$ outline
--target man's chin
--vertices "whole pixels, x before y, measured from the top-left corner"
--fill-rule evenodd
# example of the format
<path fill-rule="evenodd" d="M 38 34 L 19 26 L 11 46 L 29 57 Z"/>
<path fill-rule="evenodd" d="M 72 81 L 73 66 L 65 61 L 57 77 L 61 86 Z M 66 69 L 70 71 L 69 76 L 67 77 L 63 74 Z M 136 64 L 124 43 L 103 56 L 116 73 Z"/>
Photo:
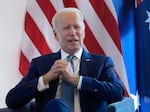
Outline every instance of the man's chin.
<path fill-rule="evenodd" d="M 81 48 L 78 47 L 76 48 L 69 49 L 70 53 L 74 54 L 75 53 Z"/>

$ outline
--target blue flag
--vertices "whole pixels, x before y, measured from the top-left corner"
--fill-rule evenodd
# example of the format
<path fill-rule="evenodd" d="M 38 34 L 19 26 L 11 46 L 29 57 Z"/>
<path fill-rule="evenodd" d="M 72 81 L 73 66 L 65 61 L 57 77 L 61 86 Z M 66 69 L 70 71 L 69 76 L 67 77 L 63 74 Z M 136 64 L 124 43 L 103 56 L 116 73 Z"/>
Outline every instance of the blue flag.
<path fill-rule="evenodd" d="M 139 111 L 138 110 L 139 106 L 139 96 L 138 92 L 137 77 L 136 60 L 136 38 L 135 29 L 136 31 L 135 24 L 135 18 L 134 14 L 135 8 L 135 4 L 134 0 L 122 0 L 119 2 L 118 2 L 115 0 L 113 0 L 114 5 L 117 13 L 119 26 L 121 38 L 122 48 L 124 59 L 125 64 L 127 73 L 128 80 L 130 92 L 130 96 L 134 99 L 135 106 L 135 110 Z"/>
<path fill-rule="evenodd" d="M 149 112 L 150 110 L 150 0 L 143 0 L 135 9 L 135 0 L 120 0 L 120 3 L 115 0 L 113 0 L 114 5 L 117 13 L 118 22 L 120 31 L 122 46 L 123 55 L 127 73 L 128 80 L 130 91 L 130 96 L 134 99 L 135 107 L 136 111 L 141 112 Z"/>
<path fill-rule="evenodd" d="M 138 89 L 140 96 L 140 104 L 141 102 L 140 108 L 140 112 L 149 112 L 150 110 L 150 0 L 143 0 L 143 2 L 136 8 L 135 13 L 135 28 L 136 34 L 136 56 L 137 74 L 137 83 Z"/>
<path fill-rule="evenodd" d="M 132 95 L 136 96 L 137 91 L 136 82 L 136 74 L 135 57 L 135 41 L 134 20 L 134 15 L 133 17 L 134 11 L 134 1 L 132 0 L 120 0 L 119 2 L 115 0 L 113 0 L 114 5 L 117 13 L 118 18 L 119 30 L 120 28 L 121 42 L 122 48 L 124 60 L 127 73 L 128 80 L 130 92 Z"/>

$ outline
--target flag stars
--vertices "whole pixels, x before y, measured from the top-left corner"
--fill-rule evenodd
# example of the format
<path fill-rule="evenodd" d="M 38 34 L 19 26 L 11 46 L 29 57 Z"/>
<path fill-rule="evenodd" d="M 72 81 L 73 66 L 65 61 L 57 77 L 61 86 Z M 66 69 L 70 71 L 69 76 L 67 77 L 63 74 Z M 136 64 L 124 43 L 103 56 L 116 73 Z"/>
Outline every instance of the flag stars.
<path fill-rule="evenodd" d="M 140 103 L 140 99 L 139 101 L 140 97 L 138 93 L 138 90 L 134 96 L 134 94 L 130 94 L 131 98 L 132 97 L 134 101 L 134 108 L 135 110 L 139 110 Z"/>
<path fill-rule="evenodd" d="M 150 29 L 150 12 L 148 11 L 146 11 L 146 12 L 148 16 L 148 18 L 144 21 L 149 24 L 149 31 Z"/>

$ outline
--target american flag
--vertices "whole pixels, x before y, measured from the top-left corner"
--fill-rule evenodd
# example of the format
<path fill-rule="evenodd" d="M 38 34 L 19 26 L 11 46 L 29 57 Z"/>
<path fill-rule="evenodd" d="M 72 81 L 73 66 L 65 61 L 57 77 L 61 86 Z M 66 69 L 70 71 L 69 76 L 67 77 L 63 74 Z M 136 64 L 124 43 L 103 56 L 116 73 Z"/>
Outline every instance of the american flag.
<path fill-rule="evenodd" d="M 85 18 L 86 34 L 86 36 L 84 44 L 84 48 L 90 52 L 98 54 L 103 54 L 109 56 L 113 59 L 115 65 L 115 69 L 118 76 L 123 82 L 124 85 L 126 90 L 126 94 L 129 95 L 129 90 L 127 78 L 122 51 L 120 39 L 120 35 L 119 31 L 117 18 L 115 8 L 114 8 L 112 0 L 28 0 L 27 5 L 27 12 L 26 10 L 24 29 L 22 40 L 22 44 L 20 56 L 20 62 L 19 69 L 22 75 L 25 76 L 27 72 L 31 59 L 38 56 L 57 51 L 60 47 L 58 43 L 55 39 L 52 30 L 52 26 L 51 21 L 54 14 L 59 10 L 65 7 L 75 7 L 81 10 Z"/>
<path fill-rule="evenodd" d="M 143 0 L 135 0 L 135 6 L 137 9 L 138 5 L 140 5 Z"/>

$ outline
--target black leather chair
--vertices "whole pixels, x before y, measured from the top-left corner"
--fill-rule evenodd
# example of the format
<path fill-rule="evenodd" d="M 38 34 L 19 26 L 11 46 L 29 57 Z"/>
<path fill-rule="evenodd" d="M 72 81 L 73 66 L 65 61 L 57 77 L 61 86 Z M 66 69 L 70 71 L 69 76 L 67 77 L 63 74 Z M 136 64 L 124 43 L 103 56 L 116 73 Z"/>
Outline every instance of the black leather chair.
<path fill-rule="evenodd" d="M 132 98 L 128 97 L 125 98 L 121 101 L 116 102 L 108 105 L 105 112 L 135 112 L 134 109 L 134 102 Z M 18 110 L 13 110 L 8 108 L 4 108 L 0 109 L 0 112 L 35 112 L 35 102 L 31 101 L 33 102 L 31 102 L 22 108 Z"/>

